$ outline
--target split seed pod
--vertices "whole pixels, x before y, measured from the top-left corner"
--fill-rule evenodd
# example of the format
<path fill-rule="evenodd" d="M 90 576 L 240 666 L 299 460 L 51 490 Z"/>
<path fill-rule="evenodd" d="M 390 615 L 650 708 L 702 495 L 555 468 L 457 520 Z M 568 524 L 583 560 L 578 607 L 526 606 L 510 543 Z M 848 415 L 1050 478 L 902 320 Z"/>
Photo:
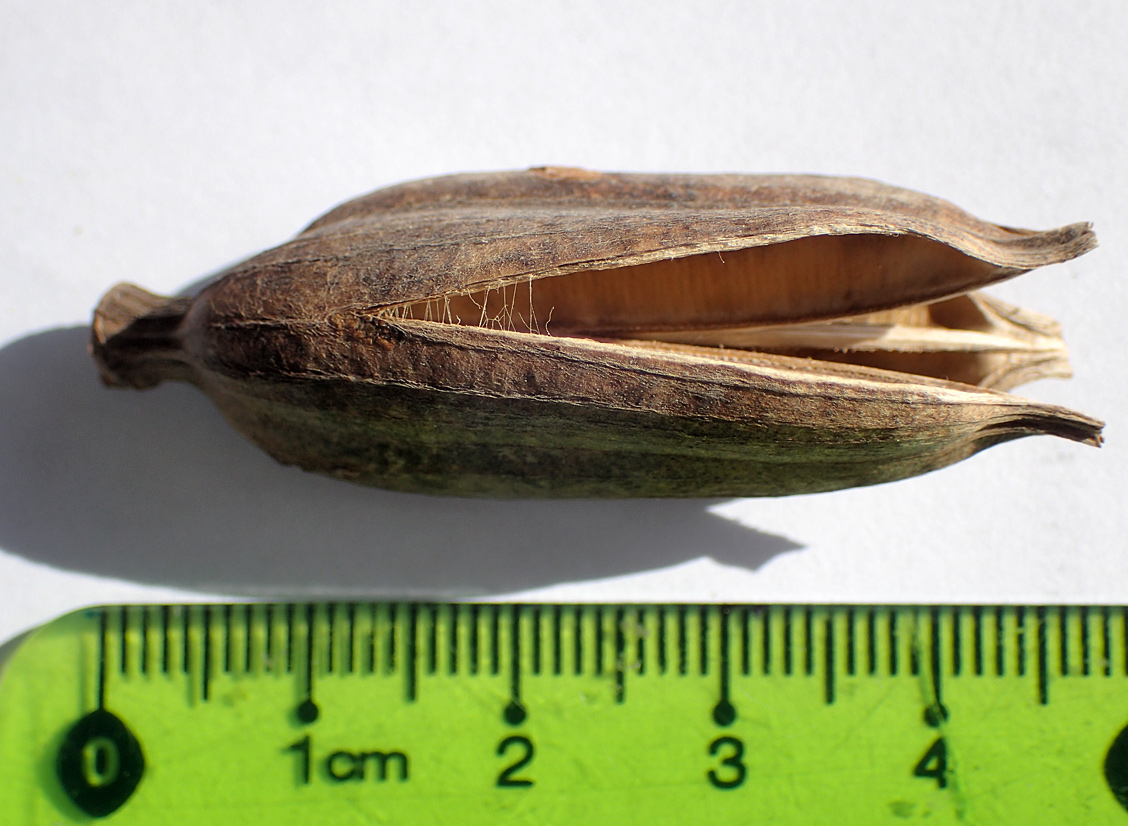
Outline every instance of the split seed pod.
<path fill-rule="evenodd" d="M 191 299 L 159 297 L 131 285 L 117 285 L 104 297 L 93 318 L 93 352 L 107 384 L 143 388 L 170 379 L 193 382 L 211 397 L 232 425 L 280 461 L 355 482 L 408 491 L 479 496 L 745 496 L 807 493 L 896 480 L 943 467 L 999 442 L 1040 432 L 1098 445 L 1102 423 L 1072 411 L 1021 399 L 997 390 L 1046 375 L 1069 374 L 1055 322 L 970 291 L 1036 267 L 1068 260 L 1096 246 L 1085 223 L 1040 233 L 987 224 L 938 199 L 865 180 L 808 176 L 603 174 L 558 167 L 524 172 L 456 175 L 387 188 L 337 207 L 291 241 L 233 267 Z"/>

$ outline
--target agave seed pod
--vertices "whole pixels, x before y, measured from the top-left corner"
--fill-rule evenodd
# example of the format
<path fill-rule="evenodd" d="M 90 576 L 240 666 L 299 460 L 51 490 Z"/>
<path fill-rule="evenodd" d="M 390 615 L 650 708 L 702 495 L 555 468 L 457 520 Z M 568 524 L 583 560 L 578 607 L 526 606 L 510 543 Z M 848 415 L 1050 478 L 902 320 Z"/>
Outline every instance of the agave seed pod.
<path fill-rule="evenodd" d="M 521 172 L 456 175 L 387 188 L 337 207 L 291 241 L 231 268 L 190 299 L 159 297 L 126 283 L 112 288 L 95 311 L 92 350 L 107 384 L 143 388 L 167 379 L 190 381 L 209 394 L 232 425 L 280 461 L 352 481 L 405 491 L 482 496 L 750 496 L 807 493 L 896 480 L 942 467 L 1002 441 L 1040 432 L 1098 445 L 1102 424 L 1088 416 L 1000 392 L 1032 377 L 1069 374 L 1059 330 L 1052 321 L 974 292 L 984 285 L 1085 253 L 1096 244 L 1087 224 L 1040 232 L 989 225 L 938 199 L 866 180 L 809 176 L 605 174 L 560 167 Z"/>

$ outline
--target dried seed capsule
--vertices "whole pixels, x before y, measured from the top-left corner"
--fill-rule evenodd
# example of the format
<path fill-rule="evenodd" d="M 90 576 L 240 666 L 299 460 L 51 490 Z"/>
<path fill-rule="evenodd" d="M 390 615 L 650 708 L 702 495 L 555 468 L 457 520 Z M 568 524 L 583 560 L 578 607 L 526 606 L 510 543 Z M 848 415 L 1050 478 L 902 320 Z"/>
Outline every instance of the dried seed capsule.
<path fill-rule="evenodd" d="M 484 496 L 715 496 L 807 493 L 889 481 L 940 468 L 999 442 L 1039 432 L 1099 445 L 1100 421 L 990 389 L 1069 371 L 1054 322 L 969 291 L 1024 271 L 1081 255 L 1096 244 L 1087 224 L 1038 233 L 986 224 L 940 200 L 864 180 L 802 176 L 604 174 L 544 167 L 524 172 L 449 176 L 381 190 L 333 209 L 292 241 L 233 267 L 191 299 L 165 299 L 128 284 L 112 288 L 95 311 L 92 350 L 107 384 L 147 388 L 167 378 L 193 382 L 213 398 L 231 424 L 282 462 L 357 482 L 408 491 Z"/>

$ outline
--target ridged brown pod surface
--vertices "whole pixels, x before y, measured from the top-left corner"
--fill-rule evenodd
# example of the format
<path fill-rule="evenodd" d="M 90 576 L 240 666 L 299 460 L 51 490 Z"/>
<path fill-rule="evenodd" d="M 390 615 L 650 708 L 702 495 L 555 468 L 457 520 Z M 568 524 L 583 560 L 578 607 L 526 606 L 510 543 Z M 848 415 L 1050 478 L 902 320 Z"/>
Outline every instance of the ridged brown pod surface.
<path fill-rule="evenodd" d="M 1039 266 L 1070 260 L 1096 246 L 1088 224 L 1037 233 L 985 223 L 943 201 L 868 180 L 811 176 L 609 174 L 550 167 L 520 172 L 455 175 L 382 189 L 332 210 L 291 241 L 229 269 L 191 298 L 163 298 L 126 283 L 112 288 L 95 311 L 92 349 L 106 384 L 142 388 L 170 379 L 193 382 L 211 397 L 234 427 L 282 462 L 347 480 L 407 491 L 476 496 L 751 496 L 807 493 L 896 480 L 942 467 L 1002 441 L 1040 432 L 1099 445 L 1100 421 L 1001 392 L 1025 380 L 1069 372 L 1056 323 L 981 295 L 978 288 Z"/>

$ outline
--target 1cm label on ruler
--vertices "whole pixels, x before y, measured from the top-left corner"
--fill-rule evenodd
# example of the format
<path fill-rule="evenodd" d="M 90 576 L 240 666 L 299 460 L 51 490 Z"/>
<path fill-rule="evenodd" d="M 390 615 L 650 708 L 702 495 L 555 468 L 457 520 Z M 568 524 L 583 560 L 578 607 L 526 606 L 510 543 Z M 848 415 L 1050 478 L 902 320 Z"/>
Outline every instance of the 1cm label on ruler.
<path fill-rule="evenodd" d="M 496 822 L 508 813 L 533 812 L 544 821 L 579 823 L 640 816 L 694 823 L 754 812 L 803 823 L 821 812 L 841 823 L 928 818 L 935 823 L 981 818 L 1000 823 L 1086 816 L 1085 822 L 1128 821 L 1128 611 L 1106 607 L 892 607 L 422 604 L 342 603 L 122 607 L 81 612 L 44 628 L 20 651 L 0 684 L 1 799 L 24 808 L 35 823 L 89 817 L 152 823 L 174 811 L 179 821 L 255 805 L 292 817 L 332 817 L 345 810 L 420 822 Z M 41 757 L 22 777 L 9 769 L 30 751 Z"/>

